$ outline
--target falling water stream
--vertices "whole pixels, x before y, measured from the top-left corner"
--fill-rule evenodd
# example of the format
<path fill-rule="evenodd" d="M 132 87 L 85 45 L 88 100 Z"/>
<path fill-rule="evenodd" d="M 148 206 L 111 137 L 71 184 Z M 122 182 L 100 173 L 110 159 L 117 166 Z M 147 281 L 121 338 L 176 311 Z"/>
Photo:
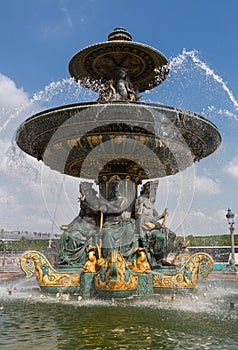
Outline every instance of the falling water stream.
<path fill-rule="evenodd" d="M 60 297 L 41 295 L 34 278 L 29 280 L 21 279 L 0 283 L 0 349 L 154 349 L 193 349 L 236 349 L 238 340 L 238 305 L 237 282 L 227 281 L 200 281 L 194 294 L 170 296 L 156 296 L 150 299 L 112 301 L 86 300 L 78 301 L 76 297 L 69 300 Z M 177 212 L 176 218 L 172 214 L 168 226 L 178 227 L 179 234 L 196 231 L 192 224 L 196 217 L 195 206 L 200 214 L 209 208 L 210 214 L 201 218 L 216 231 L 221 227 L 219 212 L 220 208 L 227 209 L 227 203 L 232 206 L 238 199 L 228 183 L 222 190 L 220 185 L 228 175 L 235 176 L 234 167 L 238 165 L 237 142 L 238 122 L 238 102 L 222 78 L 200 59 L 197 52 L 183 50 L 182 54 L 171 59 L 171 68 L 169 77 L 163 84 L 154 90 L 144 94 L 143 101 L 149 101 L 191 110 L 204 116 L 216 124 L 222 135 L 223 143 L 219 150 L 196 166 L 195 184 L 202 190 L 203 180 L 210 178 L 210 185 L 203 196 L 196 193 L 189 204 L 190 214 Z M 29 229 L 35 214 L 36 231 L 44 231 L 59 232 L 59 225 L 67 223 L 78 213 L 78 181 L 55 173 L 51 182 L 52 174 L 39 163 L 22 153 L 14 144 L 14 131 L 27 117 L 44 109 L 66 104 L 96 100 L 97 96 L 80 87 L 71 79 L 65 79 L 59 82 L 53 82 L 32 97 L 27 103 L 1 115 L 0 140 L 4 150 L 1 167 L 1 193 L 6 195 L 6 200 L 1 202 L 3 215 L 1 226 L 10 229 Z M 176 179 L 170 179 L 166 186 L 171 189 L 164 198 L 165 179 L 160 182 L 158 204 L 160 211 L 168 204 L 171 214 L 177 205 L 173 189 L 176 188 Z M 68 199 L 67 209 L 63 209 L 63 204 L 60 200 L 58 190 L 63 187 Z M 43 195 L 47 205 L 47 210 L 42 201 L 42 187 L 46 181 L 49 185 Z M 207 200 L 210 195 L 213 200 L 211 209 Z M 19 205 L 22 201 L 25 207 L 24 212 Z M 209 229 L 201 234 L 210 234 Z M 15 213 L 18 221 L 13 221 Z M 29 221 L 25 213 L 29 212 Z M 18 220 L 22 212 L 22 221 Z M 227 228 L 224 222 L 224 233 Z M 52 220 L 55 224 L 52 230 Z"/>

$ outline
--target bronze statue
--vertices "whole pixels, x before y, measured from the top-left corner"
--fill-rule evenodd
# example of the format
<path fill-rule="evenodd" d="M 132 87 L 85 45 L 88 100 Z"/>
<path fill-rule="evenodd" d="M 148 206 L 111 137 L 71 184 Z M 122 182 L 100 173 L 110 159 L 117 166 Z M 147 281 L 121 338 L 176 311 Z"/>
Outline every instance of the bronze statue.
<path fill-rule="evenodd" d="M 93 188 L 91 183 L 82 183 L 80 186 L 81 197 L 80 198 L 80 210 L 79 215 L 75 217 L 73 221 L 68 225 L 61 226 L 61 229 L 64 231 L 61 237 L 59 245 L 59 255 L 62 263 L 66 263 L 70 265 L 77 264 L 81 266 L 84 264 L 87 259 L 88 253 L 88 245 L 95 245 L 97 238 L 98 233 L 97 220 L 99 209 L 99 202 L 97 196 L 96 197 L 97 192 Z"/>
<path fill-rule="evenodd" d="M 105 216 L 105 222 L 103 223 L 101 232 L 102 248 L 103 257 L 107 257 L 110 252 L 115 249 L 119 251 L 124 257 L 128 257 L 132 252 L 137 245 L 135 241 L 135 219 L 130 217 L 127 210 L 128 205 L 128 201 L 126 197 L 121 194 L 120 187 L 120 179 L 117 177 L 112 178 L 113 184 L 111 193 L 109 197 L 111 199 L 107 202 L 108 210 Z"/>
<path fill-rule="evenodd" d="M 166 222 L 168 214 L 168 208 L 165 209 L 163 213 L 159 215 L 155 208 L 156 193 L 158 184 L 158 181 L 151 181 L 142 186 L 141 195 L 137 198 L 135 208 L 135 213 L 137 221 L 137 229 L 139 232 L 139 242 L 145 249 L 149 262 L 151 266 L 155 266 L 159 264 L 167 264 L 166 261 L 168 253 L 172 250 L 175 237 L 176 237 L 175 233 L 170 230 L 166 227 Z M 161 218 L 163 220 L 162 225 L 160 222 Z"/>
<path fill-rule="evenodd" d="M 120 100 L 124 101 L 129 100 L 131 101 L 134 100 L 135 93 L 132 87 L 130 80 L 128 76 L 128 70 L 122 67 L 118 67 L 115 71 L 115 77 L 114 79 L 116 88 L 116 92 L 117 92 L 115 100 Z"/>
<path fill-rule="evenodd" d="M 123 67 L 117 67 L 110 73 L 111 77 L 108 81 L 107 87 L 106 87 L 104 92 L 100 94 L 98 101 L 99 102 L 122 101 L 136 101 L 141 97 L 138 92 L 139 91 L 135 90 L 129 78 L 128 73 L 128 69 L 127 69 Z"/>

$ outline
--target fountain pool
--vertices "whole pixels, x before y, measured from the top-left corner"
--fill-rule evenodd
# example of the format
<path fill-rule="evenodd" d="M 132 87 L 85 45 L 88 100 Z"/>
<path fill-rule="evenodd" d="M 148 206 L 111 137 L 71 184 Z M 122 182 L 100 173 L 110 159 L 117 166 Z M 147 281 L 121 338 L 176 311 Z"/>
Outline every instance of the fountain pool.
<path fill-rule="evenodd" d="M 235 350 L 238 339 L 238 305 L 237 282 L 227 281 L 200 281 L 196 290 L 192 295 L 161 296 L 137 300 L 110 300 L 106 301 L 98 300 L 78 300 L 72 297 L 68 300 L 59 299 L 55 296 L 43 296 L 32 279 L 26 282 L 21 279 L 11 283 L 12 295 L 8 295 L 9 284 L 1 284 L 0 295 L 1 332 L 0 337 L 0 349 L 13 349 L 17 348 L 32 349 L 142 349 L 157 349 L 196 350 L 207 349 L 211 350 L 226 349 Z"/>

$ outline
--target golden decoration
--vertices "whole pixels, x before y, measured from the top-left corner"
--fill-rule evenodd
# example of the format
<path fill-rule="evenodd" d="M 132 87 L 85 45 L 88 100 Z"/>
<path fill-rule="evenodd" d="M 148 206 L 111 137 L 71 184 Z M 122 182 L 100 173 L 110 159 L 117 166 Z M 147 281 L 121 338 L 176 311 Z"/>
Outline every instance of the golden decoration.
<path fill-rule="evenodd" d="M 155 229 L 156 225 L 154 223 L 150 222 L 145 222 L 147 223 L 144 223 L 142 227 L 146 230 L 151 230 Z"/>
<path fill-rule="evenodd" d="M 120 252 L 115 250 L 110 252 L 104 264 L 99 271 L 95 276 L 95 286 L 97 290 L 115 290 L 119 291 L 132 290 L 136 289 L 138 284 L 138 276 L 133 273 L 130 269 L 127 263 L 123 257 Z"/>
<path fill-rule="evenodd" d="M 97 272 L 104 263 L 104 259 L 102 258 L 101 257 L 101 249 L 99 246 L 95 247 L 93 246 L 89 246 L 88 249 L 89 249 L 88 256 L 88 261 L 84 264 L 83 268 L 83 272 L 86 273 L 93 272 Z M 99 258 L 97 259 L 96 253 L 98 252 L 98 253 Z"/>
<path fill-rule="evenodd" d="M 37 251 L 26 251 L 20 259 L 20 265 L 26 276 L 26 278 L 30 278 L 35 271 L 36 275 L 36 280 L 39 286 L 58 286 L 62 287 L 73 286 L 80 286 L 80 275 L 76 272 L 59 272 L 54 269 L 46 257 L 41 253 Z"/>
<path fill-rule="evenodd" d="M 151 269 L 151 268 L 147 260 L 146 253 L 144 249 L 145 248 L 136 248 L 134 252 L 137 252 L 138 254 L 138 255 L 137 259 L 134 260 L 132 266 L 132 271 L 140 273 L 144 273 L 149 270 Z"/>
<path fill-rule="evenodd" d="M 205 279 L 212 270 L 214 262 L 212 258 L 209 254 L 204 253 L 200 252 L 202 253 L 197 253 L 190 256 L 189 257 L 182 267 L 180 267 L 175 273 L 167 274 L 169 273 L 160 274 L 162 273 L 155 274 L 153 280 L 154 284 L 154 288 L 187 288 L 191 289 L 195 287 L 197 283 L 198 279 L 198 273 Z"/>

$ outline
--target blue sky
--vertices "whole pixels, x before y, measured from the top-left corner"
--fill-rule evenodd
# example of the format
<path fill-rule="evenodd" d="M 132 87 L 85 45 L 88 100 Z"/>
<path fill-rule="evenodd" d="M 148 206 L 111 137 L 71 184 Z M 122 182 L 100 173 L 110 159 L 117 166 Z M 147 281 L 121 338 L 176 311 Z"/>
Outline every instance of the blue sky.
<path fill-rule="evenodd" d="M 171 71 L 167 80 L 151 94 L 145 95 L 143 99 L 175 106 L 194 111 L 205 116 L 219 127 L 223 140 L 222 145 L 216 153 L 197 164 L 186 176 L 193 176 L 194 191 L 187 193 L 185 188 L 181 188 L 182 198 L 180 205 L 176 202 L 179 198 L 174 190 L 177 180 L 170 179 L 168 184 L 161 181 L 158 202 L 158 206 L 161 211 L 166 204 L 170 210 L 170 225 L 180 234 L 204 234 L 227 233 L 225 214 L 228 206 L 238 214 L 237 186 L 238 182 L 238 148 L 237 144 L 238 126 L 238 68 L 237 22 L 238 4 L 237 0 L 166 0 L 137 1 L 79 0 L 53 0 L 31 1 L 10 0 L 1 2 L 0 20 L 0 37 L 1 47 L 0 70 L 0 146 L 1 153 L 0 176 L 0 228 L 40 231 L 57 231 L 59 225 L 68 222 L 77 211 L 76 199 L 78 186 L 74 180 L 72 184 L 66 178 L 64 185 L 73 201 L 65 210 L 61 202 L 60 211 L 54 206 L 58 199 L 57 190 L 44 185 L 44 179 L 51 175 L 35 161 L 25 157 L 18 150 L 14 151 L 10 146 L 16 129 L 23 120 L 40 110 L 63 104 L 79 102 L 93 97 L 83 90 L 76 92 L 77 88 L 69 79 L 68 64 L 72 56 L 78 51 L 86 46 L 107 40 L 108 35 L 115 27 L 125 27 L 132 35 L 134 41 L 145 43 L 160 50 L 171 61 Z M 62 181 L 59 177 L 58 182 L 58 192 Z"/>

